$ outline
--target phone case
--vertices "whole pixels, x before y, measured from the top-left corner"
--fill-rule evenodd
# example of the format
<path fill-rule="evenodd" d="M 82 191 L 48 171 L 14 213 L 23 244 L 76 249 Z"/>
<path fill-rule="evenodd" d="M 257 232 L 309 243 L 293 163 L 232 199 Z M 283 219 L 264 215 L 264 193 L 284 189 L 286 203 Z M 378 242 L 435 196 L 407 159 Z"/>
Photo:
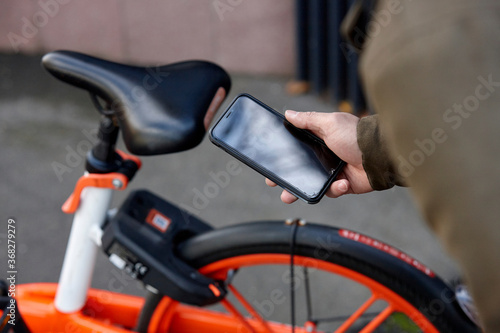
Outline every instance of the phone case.
<path fill-rule="evenodd" d="M 211 142 L 229 154 L 264 176 L 291 193 L 309 204 L 315 204 L 319 202 L 326 192 L 333 181 L 335 180 L 345 164 L 342 160 L 335 173 L 331 175 L 329 179 L 325 184 L 320 193 L 313 197 L 309 196 L 287 182 L 283 181 L 279 176 L 257 164 L 253 161 L 216 138 L 213 134 L 213 130 L 217 125 L 226 115 L 236 101 L 243 96 L 248 97 L 272 113 L 276 115 L 292 126 L 294 126 L 288 122 L 284 116 L 270 107 L 249 94 L 243 93 L 236 97 L 209 131 L 209 138 Z M 326 147 L 325 142 L 308 131 L 302 129 L 298 129 L 305 134 Z"/>

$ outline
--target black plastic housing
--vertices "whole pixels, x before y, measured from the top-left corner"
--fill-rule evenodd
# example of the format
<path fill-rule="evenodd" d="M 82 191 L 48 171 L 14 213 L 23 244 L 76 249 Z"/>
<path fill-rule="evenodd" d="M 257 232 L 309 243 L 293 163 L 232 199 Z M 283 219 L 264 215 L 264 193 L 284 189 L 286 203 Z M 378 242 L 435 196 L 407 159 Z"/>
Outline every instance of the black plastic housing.
<path fill-rule="evenodd" d="M 156 289 L 161 293 L 183 303 L 201 306 L 216 303 L 227 294 L 223 283 L 202 275 L 195 269 L 179 259 L 174 251 L 177 244 L 195 235 L 209 231 L 212 227 L 187 212 L 160 198 L 149 191 L 140 190 L 131 193 L 117 213 L 105 227 L 102 239 L 102 248 L 108 256 L 111 262 L 134 278 L 140 280 Z"/>

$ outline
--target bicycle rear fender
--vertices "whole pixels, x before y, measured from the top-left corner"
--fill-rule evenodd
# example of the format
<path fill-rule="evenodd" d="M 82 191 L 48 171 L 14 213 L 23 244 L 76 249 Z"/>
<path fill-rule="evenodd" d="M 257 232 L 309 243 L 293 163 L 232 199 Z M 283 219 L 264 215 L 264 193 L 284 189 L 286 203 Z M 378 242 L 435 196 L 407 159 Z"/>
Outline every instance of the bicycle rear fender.
<path fill-rule="evenodd" d="M 318 259 L 342 264 L 351 261 L 359 261 L 361 267 L 360 272 L 369 276 L 381 284 L 396 286 L 393 290 L 411 303 L 423 313 L 427 313 L 428 317 L 441 316 L 443 312 L 452 313 L 447 322 L 463 322 L 462 311 L 456 301 L 454 292 L 445 282 L 429 269 L 403 252 L 379 241 L 356 232 L 312 223 L 308 223 L 304 226 L 300 226 L 297 231 L 295 253 L 305 253 Z M 241 224 L 211 231 L 189 239 L 178 247 L 178 256 L 194 267 L 200 268 L 215 260 L 247 254 L 249 248 L 255 248 L 256 253 L 277 252 L 286 254 L 290 253 L 293 228 L 282 221 L 261 221 Z M 469 328 L 471 332 L 477 331 L 472 322 Z M 467 328 L 461 326 L 461 331 L 470 332 Z M 415 305 L 415 299 L 424 300 Z M 405 281 L 404 285 L 396 281 Z"/>

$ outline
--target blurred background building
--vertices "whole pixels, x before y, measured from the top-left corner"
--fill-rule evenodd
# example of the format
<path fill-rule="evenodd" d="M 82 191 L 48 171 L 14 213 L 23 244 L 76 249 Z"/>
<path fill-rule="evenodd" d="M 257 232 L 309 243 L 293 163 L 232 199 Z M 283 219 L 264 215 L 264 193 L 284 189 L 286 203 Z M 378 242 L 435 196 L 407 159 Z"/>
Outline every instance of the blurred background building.
<path fill-rule="evenodd" d="M 4 52 L 43 53 L 56 49 L 71 49 L 118 61 L 147 64 L 161 64 L 193 58 L 213 60 L 233 72 L 257 74 L 292 74 L 294 69 L 294 2 L 290 0 L 269 1 L 265 0 L 178 0 L 156 1 L 112 0 L 107 1 L 91 0 L 18 0 L 14 1 L 2 1 L 0 13 L 0 49 Z"/>
<path fill-rule="evenodd" d="M 359 85 L 357 73 L 357 56 L 340 37 L 339 26 L 353 0 L 178 0 L 158 1 L 110 0 L 106 1 L 90 0 L 5 0 L 0 5 L 0 52 L 15 53 L 41 54 L 58 49 L 67 49 L 86 53 L 120 62 L 157 65 L 189 59 L 202 59 L 214 61 L 233 73 L 257 75 L 285 75 L 296 80 L 289 87 L 289 93 L 303 93 L 309 91 L 325 96 L 344 111 L 363 112 L 366 107 Z"/>

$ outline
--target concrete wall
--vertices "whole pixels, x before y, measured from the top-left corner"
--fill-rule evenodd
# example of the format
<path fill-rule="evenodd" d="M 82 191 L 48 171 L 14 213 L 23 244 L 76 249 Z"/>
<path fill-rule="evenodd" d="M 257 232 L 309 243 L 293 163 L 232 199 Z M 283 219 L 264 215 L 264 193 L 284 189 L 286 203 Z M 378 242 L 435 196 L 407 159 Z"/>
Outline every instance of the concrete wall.
<path fill-rule="evenodd" d="M 57 49 L 69 49 L 88 53 L 117 61 L 155 65 L 196 58 L 215 61 L 230 71 L 257 74 L 289 74 L 293 73 L 294 51 L 293 0 L 285 0 L 111 0 L 0 0 L 0 52 L 42 53 Z"/>

